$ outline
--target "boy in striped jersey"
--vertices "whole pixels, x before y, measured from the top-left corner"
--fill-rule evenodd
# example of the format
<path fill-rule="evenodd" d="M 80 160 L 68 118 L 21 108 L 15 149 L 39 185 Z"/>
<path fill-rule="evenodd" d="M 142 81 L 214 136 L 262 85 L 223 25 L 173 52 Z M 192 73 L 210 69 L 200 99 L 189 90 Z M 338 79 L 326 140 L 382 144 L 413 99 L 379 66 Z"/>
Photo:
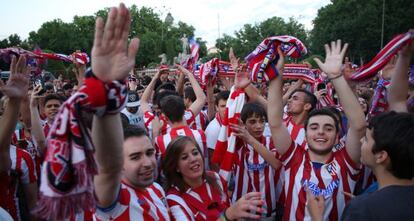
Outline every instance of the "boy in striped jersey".
<path fill-rule="evenodd" d="M 352 192 L 359 174 L 361 149 L 361 140 L 365 131 L 365 117 L 357 99 L 343 77 L 341 70 L 342 62 L 348 45 L 341 47 L 341 41 L 332 42 L 330 47 L 325 44 L 326 54 L 325 64 L 318 59 L 316 61 L 321 69 L 326 73 L 333 84 L 338 94 L 345 113 L 349 120 L 348 135 L 345 142 L 345 148 L 335 152 L 331 151 L 338 136 L 339 128 L 337 119 L 328 109 L 316 110 L 310 113 L 305 122 L 306 138 L 309 148 L 303 148 L 293 141 L 282 119 L 283 114 L 282 95 L 282 75 L 270 82 L 268 103 L 268 118 L 274 144 L 280 154 L 279 158 L 283 163 L 285 171 L 285 201 L 284 220 L 310 220 L 310 215 L 305 206 L 306 202 L 306 196 L 305 189 L 309 189 L 313 195 L 324 197 L 326 209 L 323 216 L 323 220 L 339 220 L 346 203 L 350 200 L 349 196 L 344 195 L 343 192 Z"/>
<path fill-rule="evenodd" d="M 119 113 L 110 115 L 93 116 L 92 139 L 96 150 L 95 155 L 99 170 L 94 179 L 95 194 L 98 207 L 94 214 L 96 220 L 170 220 L 167 208 L 163 200 L 164 192 L 160 186 L 153 182 L 156 175 L 156 169 L 155 150 L 144 129 L 134 128 L 127 128 L 125 132 L 125 140 Z M 128 47 L 128 36 L 131 18 L 128 10 L 122 2 L 118 8 L 111 8 L 105 27 L 102 18 L 96 19 L 96 26 L 94 44 L 92 51 L 92 69 L 98 79 L 103 81 L 122 80 L 126 78 L 134 66 L 139 44 L 139 40 L 135 38 L 131 40 Z"/>

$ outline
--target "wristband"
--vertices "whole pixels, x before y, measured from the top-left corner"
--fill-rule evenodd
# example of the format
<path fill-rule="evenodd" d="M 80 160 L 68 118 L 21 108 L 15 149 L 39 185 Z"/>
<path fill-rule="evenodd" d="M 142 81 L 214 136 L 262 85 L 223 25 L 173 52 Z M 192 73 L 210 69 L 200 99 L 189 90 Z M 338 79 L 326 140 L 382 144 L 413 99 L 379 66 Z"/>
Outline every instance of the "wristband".
<path fill-rule="evenodd" d="M 219 219 L 222 221 L 230 221 L 230 219 L 228 219 L 225 213 L 226 213 L 227 209 L 227 208 L 220 214 Z"/>
<path fill-rule="evenodd" d="M 327 79 L 330 81 L 334 80 L 341 77 L 342 75 L 343 77 L 343 73 L 340 73 L 340 74 L 331 78 L 328 77 Z"/>

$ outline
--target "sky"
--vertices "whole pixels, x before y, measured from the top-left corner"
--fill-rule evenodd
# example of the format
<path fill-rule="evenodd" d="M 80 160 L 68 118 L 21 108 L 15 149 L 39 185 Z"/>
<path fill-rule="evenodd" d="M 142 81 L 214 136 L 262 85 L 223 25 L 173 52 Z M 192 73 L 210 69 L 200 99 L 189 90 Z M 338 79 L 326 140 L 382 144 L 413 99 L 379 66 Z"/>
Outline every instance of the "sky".
<path fill-rule="evenodd" d="M 74 16 L 92 15 L 99 10 L 108 7 L 117 6 L 120 2 L 124 2 L 127 7 L 134 4 L 139 7 L 144 6 L 150 7 L 160 14 L 163 20 L 169 11 L 174 19 L 174 23 L 181 21 L 191 25 L 195 28 L 195 37 L 200 37 L 207 42 L 208 47 L 214 46 L 216 39 L 224 34 L 233 35 L 235 31 L 239 30 L 247 23 L 252 24 L 259 23 L 273 16 L 279 16 L 287 21 L 291 16 L 304 25 L 307 30 L 312 29 L 312 20 L 316 17 L 318 9 L 330 3 L 330 0 L 236 0 L 135 0 L 137 1 L 126 0 L 122 1 L 117 0 L 0 0 L 2 11 L 0 14 L 0 19 L 2 23 L 0 31 L 0 39 L 6 38 L 10 35 L 15 33 L 19 35 L 22 39 L 26 39 L 30 31 L 37 31 L 43 23 L 58 18 L 65 22 L 72 22 Z"/>

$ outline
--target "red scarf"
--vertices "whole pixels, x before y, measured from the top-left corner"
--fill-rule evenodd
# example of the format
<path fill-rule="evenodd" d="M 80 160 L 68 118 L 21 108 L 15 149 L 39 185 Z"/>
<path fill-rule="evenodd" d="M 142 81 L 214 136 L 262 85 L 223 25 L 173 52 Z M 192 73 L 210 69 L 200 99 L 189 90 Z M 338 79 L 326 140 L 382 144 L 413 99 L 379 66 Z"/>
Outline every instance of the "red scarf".
<path fill-rule="evenodd" d="M 100 116 L 107 114 L 116 114 L 121 110 L 126 102 L 126 96 L 127 88 L 125 82 L 115 81 L 108 83 L 104 83 L 95 77 L 90 70 L 85 76 L 84 85 L 62 105 L 56 117 L 48 137 L 47 150 L 41 173 L 40 199 L 34 212 L 40 217 L 48 220 L 63 219 L 70 215 L 93 209 L 95 208 L 95 201 L 93 191 L 93 177 L 97 172 L 97 167 L 93 156 L 94 152 L 94 147 L 90 136 L 89 127 L 85 121 L 83 115 L 87 112 Z"/>

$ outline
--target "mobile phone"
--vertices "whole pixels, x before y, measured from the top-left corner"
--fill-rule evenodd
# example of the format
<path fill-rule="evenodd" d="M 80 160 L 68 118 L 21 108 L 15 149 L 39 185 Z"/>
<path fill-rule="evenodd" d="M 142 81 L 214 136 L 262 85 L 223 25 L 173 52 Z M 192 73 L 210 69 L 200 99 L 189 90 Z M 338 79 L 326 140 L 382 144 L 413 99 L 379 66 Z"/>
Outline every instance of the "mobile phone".
<path fill-rule="evenodd" d="M 324 83 L 319 83 L 317 86 L 317 91 L 324 89 L 326 89 L 326 84 Z"/>
<path fill-rule="evenodd" d="M 44 88 L 44 83 L 42 79 L 40 78 L 38 78 L 34 80 L 34 84 L 33 87 L 35 87 L 39 85 L 40 85 L 41 89 L 38 94 L 39 95 L 41 95 L 45 93 L 46 91 Z"/>

